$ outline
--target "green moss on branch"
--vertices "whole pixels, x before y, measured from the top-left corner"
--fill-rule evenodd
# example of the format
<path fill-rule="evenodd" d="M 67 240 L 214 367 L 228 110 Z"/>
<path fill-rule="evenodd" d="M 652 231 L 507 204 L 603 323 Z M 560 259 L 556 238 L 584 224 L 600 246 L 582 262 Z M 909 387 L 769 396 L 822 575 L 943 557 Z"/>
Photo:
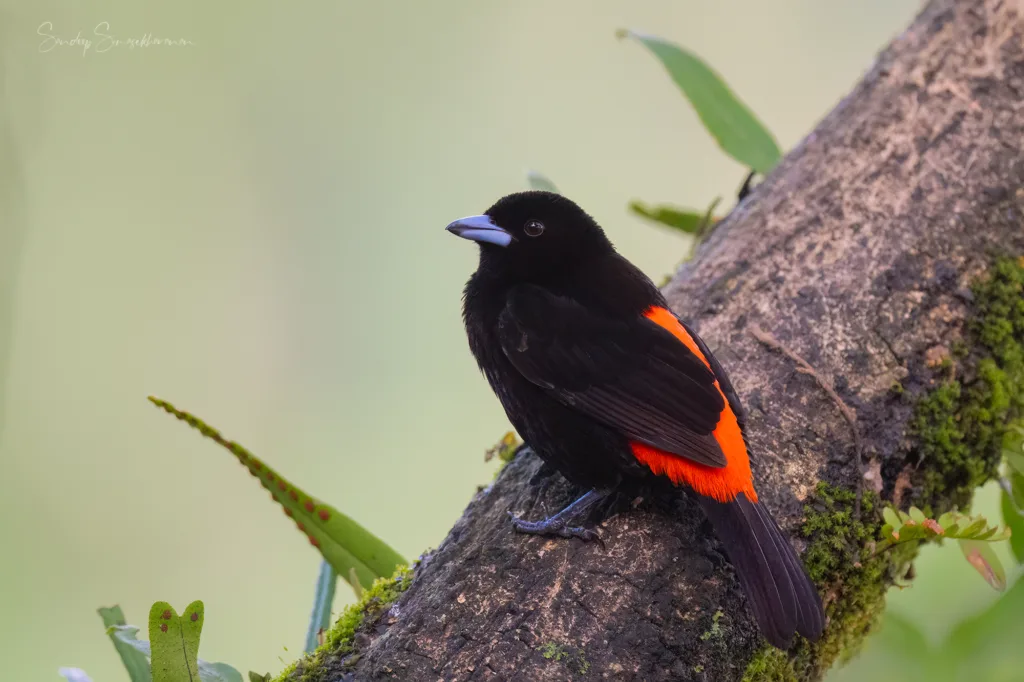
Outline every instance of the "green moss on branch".
<path fill-rule="evenodd" d="M 412 569 L 400 566 L 391 578 L 378 578 L 369 589 L 365 591 L 359 601 L 347 607 L 326 635 L 324 644 L 280 673 L 274 682 L 325 682 L 328 678 L 327 658 L 340 659 L 340 666 L 354 665 L 360 655 L 356 640 L 356 633 L 366 621 L 375 619 L 384 614 L 399 597 L 411 584 L 413 577 Z"/>
<path fill-rule="evenodd" d="M 966 328 L 968 354 L 953 376 L 919 400 L 911 430 L 917 444 L 915 452 L 922 475 L 921 490 L 917 497 L 926 514 L 939 513 L 953 507 L 966 508 L 975 489 L 995 476 L 1000 459 L 1000 446 L 1009 423 L 1024 414 L 1024 260 L 1003 259 L 995 263 L 988 274 L 973 286 L 975 315 Z"/>

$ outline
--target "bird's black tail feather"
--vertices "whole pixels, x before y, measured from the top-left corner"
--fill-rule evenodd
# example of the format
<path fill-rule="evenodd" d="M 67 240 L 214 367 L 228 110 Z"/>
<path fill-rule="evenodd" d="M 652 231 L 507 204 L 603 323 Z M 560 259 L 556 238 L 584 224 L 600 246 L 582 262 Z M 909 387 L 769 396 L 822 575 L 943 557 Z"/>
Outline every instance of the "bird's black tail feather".
<path fill-rule="evenodd" d="M 767 510 L 740 493 L 732 502 L 722 503 L 708 497 L 699 496 L 703 508 L 727 552 L 750 603 L 761 632 L 771 644 L 781 649 L 789 649 L 795 631 L 815 642 L 823 631 L 825 621 L 821 600 L 791 545 Z"/>

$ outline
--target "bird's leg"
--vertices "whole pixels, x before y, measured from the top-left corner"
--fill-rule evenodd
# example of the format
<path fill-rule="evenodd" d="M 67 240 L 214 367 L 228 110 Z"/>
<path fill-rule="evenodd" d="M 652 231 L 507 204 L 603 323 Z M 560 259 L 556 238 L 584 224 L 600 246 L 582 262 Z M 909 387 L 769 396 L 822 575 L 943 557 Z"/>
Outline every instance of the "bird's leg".
<path fill-rule="evenodd" d="M 594 530 L 579 526 L 569 525 L 578 519 L 585 518 L 596 505 L 606 498 L 606 493 L 592 489 L 559 512 L 545 519 L 533 522 L 522 520 L 509 512 L 513 527 L 516 531 L 529 534 L 548 535 L 570 538 L 576 537 L 586 541 L 600 539 L 598 535 Z"/>

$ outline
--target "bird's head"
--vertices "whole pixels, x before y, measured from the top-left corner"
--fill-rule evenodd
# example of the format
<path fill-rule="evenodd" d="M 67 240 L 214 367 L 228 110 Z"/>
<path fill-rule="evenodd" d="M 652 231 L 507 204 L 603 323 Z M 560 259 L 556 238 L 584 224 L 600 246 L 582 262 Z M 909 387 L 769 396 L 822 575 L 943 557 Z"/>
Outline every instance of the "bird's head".
<path fill-rule="evenodd" d="M 459 219 L 449 224 L 446 229 L 455 235 L 477 242 L 481 251 L 480 268 L 494 274 L 507 274 L 533 281 L 552 278 L 569 269 L 585 264 L 589 259 L 614 252 L 613 247 L 595 221 L 572 201 L 555 193 L 540 191 L 527 191 L 504 196 L 483 214 Z"/>

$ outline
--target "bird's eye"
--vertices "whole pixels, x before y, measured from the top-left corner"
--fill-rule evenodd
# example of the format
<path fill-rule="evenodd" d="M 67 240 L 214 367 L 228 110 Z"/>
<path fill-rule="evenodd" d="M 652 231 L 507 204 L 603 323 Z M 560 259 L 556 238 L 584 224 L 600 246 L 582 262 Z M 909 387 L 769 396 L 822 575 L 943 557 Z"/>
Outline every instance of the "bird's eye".
<path fill-rule="evenodd" d="M 544 232 L 545 228 L 544 224 L 536 220 L 530 220 L 524 224 L 524 232 L 527 236 L 534 237 L 540 236 Z"/>

